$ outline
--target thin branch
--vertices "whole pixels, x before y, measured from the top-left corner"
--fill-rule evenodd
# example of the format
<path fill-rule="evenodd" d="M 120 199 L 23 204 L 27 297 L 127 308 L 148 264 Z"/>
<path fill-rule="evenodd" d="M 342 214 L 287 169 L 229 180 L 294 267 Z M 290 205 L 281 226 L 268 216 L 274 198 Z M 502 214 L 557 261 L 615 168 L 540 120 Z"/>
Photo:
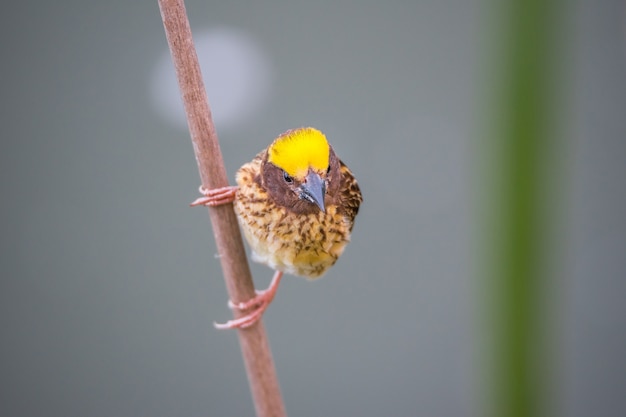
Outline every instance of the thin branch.
<path fill-rule="evenodd" d="M 203 82 L 187 16 L 183 0 L 159 0 L 159 5 L 187 116 L 188 124 L 202 183 L 205 188 L 212 189 L 228 185 L 227 176 Z M 262 417 L 280 417 L 286 415 L 269 346 L 263 324 L 260 322 L 246 329 L 238 331 L 240 343 L 257 416 Z M 236 304 L 254 297 L 255 292 L 238 225 L 232 206 L 226 205 L 208 209 L 229 296 Z"/>

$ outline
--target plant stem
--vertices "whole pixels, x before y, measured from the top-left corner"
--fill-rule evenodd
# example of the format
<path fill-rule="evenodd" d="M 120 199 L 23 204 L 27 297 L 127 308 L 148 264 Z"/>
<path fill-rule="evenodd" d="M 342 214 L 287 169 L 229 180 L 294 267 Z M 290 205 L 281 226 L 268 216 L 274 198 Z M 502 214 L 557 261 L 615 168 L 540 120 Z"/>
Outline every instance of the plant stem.
<path fill-rule="evenodd" d="M 505 2 L 488 1 L 491 10 L 502 10 L 501 14 L 496 14 L 500 31 L 496 35 L 500 47 L 495 85 L 496 102 L 490 114 L 492 129 L 486 154 L 495 156 L 495 166 L 490 174 L 495 184 L 487 201 L 492 208 L 488 222 L 492 228 L 489 246 L 489 277 L 487 294 L 494 340 L 494 351 L 492 357 L 493 378 L 489 392 L 493 394 L 491 416 L 532 417 L 547 415 L 548 383 L 551 374 L 549 353 L 544 337 L 550 319 L 543 295 L 549 287 L 548 265 L 551 261 L 550 210 L 545 201 L 545 192 L 551 181 L 550 175 L 559 165 L 558 154 L 549 159 L 557 144 L 555 132 L 558 115 L 554 107 L 556 88 L 554 74 L 558 49 L 558 35 L 562 18 L 558 0 L 509 0 Z"/>
<path fill-rule="evenodd" d="M 167 39 L 173 60 L 184 104 L 193 146 L 202 183 L 207 190 L 229 185 L 218 140 L 206 94 L 183 0 L 158 0 Z M 257 416 L 262 417 L 280 417 L 286 415 L 269 345 L 263 323 L 260 321 L 251 327 L 238 331 L 240 344 Z M 256 295 L 236 217 L 231 205 L 208 208 L 229 297 L 236 303 L 248 300 Z M 235 309 L 235 316 L 241 315 Z"/>

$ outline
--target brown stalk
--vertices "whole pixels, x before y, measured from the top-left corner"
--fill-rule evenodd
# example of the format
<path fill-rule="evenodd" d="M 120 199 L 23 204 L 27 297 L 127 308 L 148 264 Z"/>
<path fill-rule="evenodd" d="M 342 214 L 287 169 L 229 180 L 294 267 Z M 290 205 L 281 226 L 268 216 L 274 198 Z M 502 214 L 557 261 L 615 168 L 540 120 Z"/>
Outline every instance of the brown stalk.
<path fill-rule="evenodd" d="M 183 0 L 158 0 L 167 39 L 173 60 L 187 116 L 188 124 L 202 184 L 207 189 L 223 187 L 229 185 L 218 140 L 206 94 Z M 262 417 L 282 417 L 286 415 L 270 349 L 263 324 L 259 321 L 254 325 L 238 332 L 243 357 L 257 416 Z M 248 300 L 255 295 L 254 287 L 236 217 L 231 205 L 209 208 L 209 213 L 229 297 L 236 303 Z M 241 315 L 235 310 L 235 316 Z"/>

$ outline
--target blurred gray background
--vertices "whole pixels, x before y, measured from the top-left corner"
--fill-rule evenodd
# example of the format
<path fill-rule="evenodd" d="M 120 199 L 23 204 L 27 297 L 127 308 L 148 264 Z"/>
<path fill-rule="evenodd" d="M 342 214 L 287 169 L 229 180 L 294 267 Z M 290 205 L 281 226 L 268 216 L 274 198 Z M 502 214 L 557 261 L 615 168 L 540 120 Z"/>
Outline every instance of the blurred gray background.
<path fill-rule="evenodd" d="M 310 124 L 324 131 L 340 156 L 358 176 L 365 199 L 349 246 L 339 263 L 320 281 L 287 277 L 265 318 L 288 413 L 293 416 L 480 416 L 481 372 L 476 350 L 479 334 L 476 311 L 481 291 L 475 275 L 475 195 L 480 185 L 473 175 L 484 96 L 481 84 L 490 24 L 485 2 L 465 1 L 261 3 L 246 4 L 189 0 L 187 4 L 230 179 L 239 167 L 286 129 Z M 187 208 L 196 195 L 199 179 L 188 134 L 181 115 L 157 2 L 50 2 L 27 0 L 4 6 L 0 28 L 2 67 L 0 182 L 2 229 L 0 243 L 0 416 L 230 416 L 254 414 L 235 332 L 213 330 L 212 322 L 228 320 L 227 299 L 206 210 Z M 624 177 L 626 156 L 626 11 L 623 2 L 582 0 L 564 4 L 562 83 L 563 178 L 558 213 L 562 234 L 555 237 L 555 305 L 553 402 L 560 416 L 623 416 L 626 412 L 626 242 Z M 252 266 L 257 288 L 267 286 L 273 272 L 262 265 Z"/>

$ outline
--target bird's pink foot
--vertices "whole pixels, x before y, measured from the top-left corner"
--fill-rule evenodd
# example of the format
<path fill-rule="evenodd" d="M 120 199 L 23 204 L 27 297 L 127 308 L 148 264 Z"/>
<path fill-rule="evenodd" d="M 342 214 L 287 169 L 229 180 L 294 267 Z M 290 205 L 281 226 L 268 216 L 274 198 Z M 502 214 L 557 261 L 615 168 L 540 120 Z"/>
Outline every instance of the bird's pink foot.
<path fill-rule="evenodd" d="M 237 186 L 229 186 L 208 190 L 201 186 L 200 185 L 199 192 L 204 196 L 197 199 L 190 204 L 191 207 L 198 206 L 209 206 L 213 207 L 225 204 L 232 203 L 235 199 L 236 192 L 237 190 Z"/>
<path fill-rule="evenodd" d="M 229 307 L 242 311 L 248 310 L 254 308 L 252 312 L 244 316 L 234 319 L 222 324 L 214 323 L 214 326 L 218 329 L 228 329 L 239 328 L 241 329 L 249 327 L 256 323 L 262 316 L 264 312 L 272 301 L 276 293 L 283 274 L 281 271 L 276 271 L 269 287 L 265 290 L 261 291 L 257 291 L 257 295 L 248 301 L 235 304 L 231 301 L 229 301 Z"/>

